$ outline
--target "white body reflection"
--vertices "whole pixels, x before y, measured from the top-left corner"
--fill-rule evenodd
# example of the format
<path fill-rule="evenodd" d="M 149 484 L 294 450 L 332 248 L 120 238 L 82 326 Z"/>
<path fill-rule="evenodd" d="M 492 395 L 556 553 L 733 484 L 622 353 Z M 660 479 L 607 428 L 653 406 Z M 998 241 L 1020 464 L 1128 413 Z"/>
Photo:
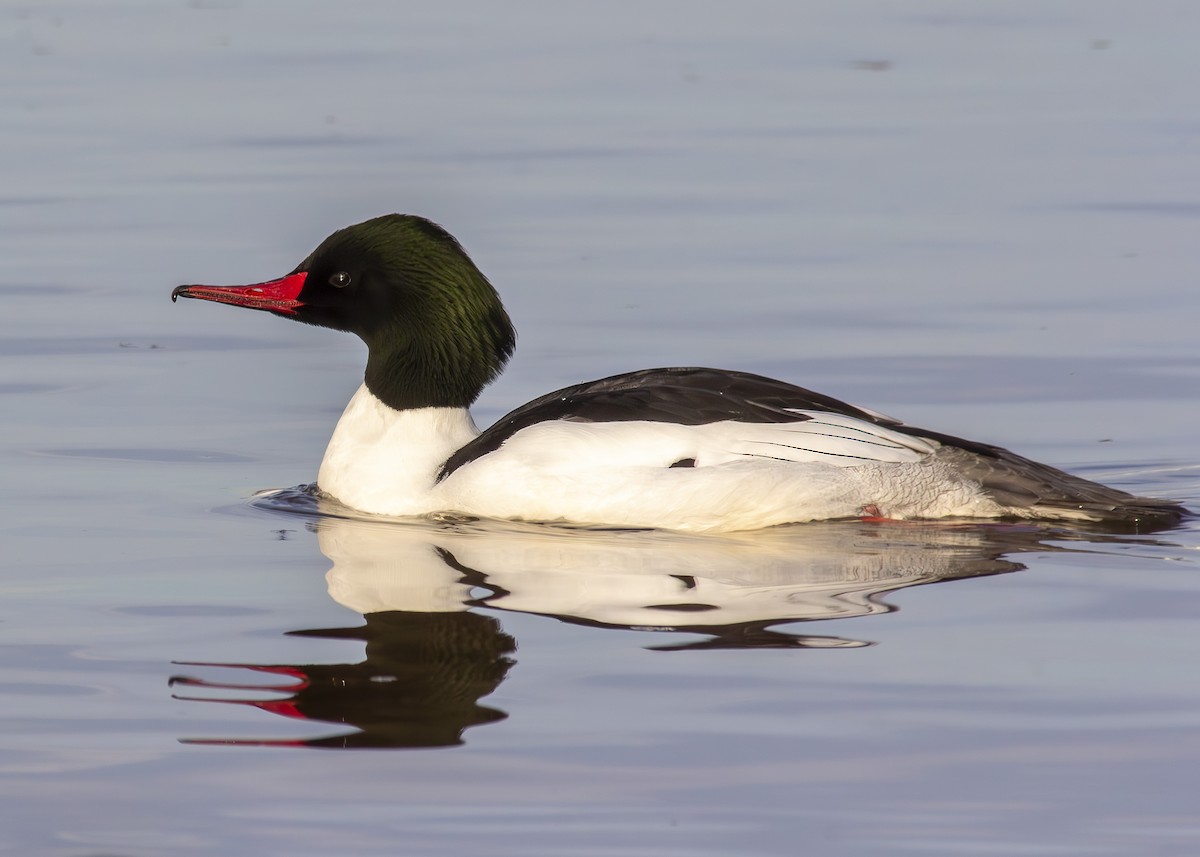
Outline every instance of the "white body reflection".
<path fill-rule="evenodd" d="M 333 564 L 327 575 L 330 596 L 343 605 L 364 614 L 395 610 L 436 612 L 459 611 L 478 606 L 559 617 L 564 620 L 619 627 L 660 630 L 695 630 L 713 634 L 738 626 L 853 617 L 891 610 L 878 596 L 889 591 L 944 579 L 993 574 L 1023 567 L 1000 557 L 1040 531 L 1008 525 L 838 522 L 808 524 L 735 535 L 692 535 L 660 531 L 610 531 L 498 522 L 419 523 L 381 522 L 351 517 L 325 517 L 314 523 L 321 550 Z M 851 641 L 827 639 L 825 645 L 855 645 Z"/>

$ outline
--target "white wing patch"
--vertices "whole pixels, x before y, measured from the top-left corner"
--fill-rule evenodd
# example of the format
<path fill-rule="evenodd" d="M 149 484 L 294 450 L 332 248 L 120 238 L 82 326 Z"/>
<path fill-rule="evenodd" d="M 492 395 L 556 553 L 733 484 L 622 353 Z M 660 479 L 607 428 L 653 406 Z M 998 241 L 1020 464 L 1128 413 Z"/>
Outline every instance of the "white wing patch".
<path fill-rule="evenodd" d="M 901 425 L 902 421 L 889 415 L 874 409 L 856 404 L 852 406 L 862 412 L 882 422 L 894 425 Z M 822 415 L 828 413 L 819 411 L 811 411 L 800 408 L 785 408 L 786 411 L 799 414 L 809 414 Z"/>
<path fill-rule="evenodd" d="M 820 411 L 797 412 L 811 419 L 788 423 L 754 423 L 726 421 L 695 425 L 648 421 L 578 422 L 563 420 L 547 421 L 519 430 L 496 451 L 463 468 L 498 465 L 502 461 L 564 474 L 599 467 L 670 467 L 673 463 L 690 460 L 696 469 L 736 462 L 785 462 L 847 467 L 878 463 L 912 463 L 920 461 L 936 450 L 937 442 L 907 435 L 857 418 Z"/>
<path fill-rule="evenodd" d="M 730 451 L 745 456 L 755 456 L 795 462 L 818 462 L 843 466 L 852 466 L 870 463 L 909 463 L 919 461 L 936 451 L 936 442 L 898 432 L 883 426 L 848 416 L 818 411 L 796 411 L 811 418 L 804 422 L 777 424 L 752 424 L 731 422 L 711 424 L 732 433 Z M 698 467 L 706 462 L 697 459 Z"/>

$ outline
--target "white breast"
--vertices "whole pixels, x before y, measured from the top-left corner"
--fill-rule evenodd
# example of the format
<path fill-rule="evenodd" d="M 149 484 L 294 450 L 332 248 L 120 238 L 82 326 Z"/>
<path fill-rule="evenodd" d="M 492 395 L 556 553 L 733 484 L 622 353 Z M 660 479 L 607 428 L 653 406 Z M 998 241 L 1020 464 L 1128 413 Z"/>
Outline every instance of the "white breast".
<path fill-rule="evenodd" d="M 385 405 L 369 391 L 364 383 L 346 406 L 329 442 L 318 476 L 318 488 L 352 508 L 377 514 L 400 516 L 413 516 L 442 511 L 433 492 L 439 467 L 455 451 L 479 434 L 469 412 L 462 408 L 424 408 L 399 411 Z"/>

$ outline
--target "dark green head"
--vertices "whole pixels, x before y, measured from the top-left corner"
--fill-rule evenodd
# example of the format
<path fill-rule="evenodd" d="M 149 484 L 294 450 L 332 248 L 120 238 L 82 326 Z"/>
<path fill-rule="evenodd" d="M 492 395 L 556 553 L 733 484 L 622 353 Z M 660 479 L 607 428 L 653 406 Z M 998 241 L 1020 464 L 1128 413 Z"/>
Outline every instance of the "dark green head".
<path fill-rule="evenodd" d="M 299 321 L 355 333 L 370 347 L 365 383 L 384 403 L 397 408 L 469 405 L 505 365 L 515 346 L 515 331 L 493 287 L 450 234 L 432 222 L 418 216 L 390 214 L 342 229 L 329 236 L 292 273 L 276 281 L 243 287 L 180 286 L 172 297 L 193 297 L 270 311 Z"/>

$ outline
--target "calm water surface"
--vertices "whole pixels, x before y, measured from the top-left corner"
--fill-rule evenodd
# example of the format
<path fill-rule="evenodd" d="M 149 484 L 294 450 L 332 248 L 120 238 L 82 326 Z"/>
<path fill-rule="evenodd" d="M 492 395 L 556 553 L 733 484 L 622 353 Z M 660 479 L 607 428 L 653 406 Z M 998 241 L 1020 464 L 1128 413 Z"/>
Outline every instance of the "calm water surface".
<path fill-rule="evenodd" d="M 1193 855 L 1200 849 L 1200 528 L 1121 536 L 1068 527 L 837 523 L 715 538 L 465 522 L 386 524 L 320 506 L 299 491 L 255 499 L 256 492 L 311 482 L 332 424 L 361 377 L 364 347 L 347 337 L 229 308 L 168 302 L 179 282 L 249 283 L 286 272 L 332 229 L 394 209 L 430 215 L 457 234 L 503 294 L 522 336 L 516 360 L 476 408 L 481 423 L 552 387 L 644 366 L 699 363 L 769 373 L 939 429 L 1001 444 L 1127 489 L 1200 503 L 1196 166 L 1200 153 L 1195 97 L 1200 10 L 1175 2 L 751 4 L 425 6 L 262 2 L 63 2 L 1 7 L 0 382 L 4 546 L 0 588 L 0 851 L 54 856 L 257 855 Z"/>

